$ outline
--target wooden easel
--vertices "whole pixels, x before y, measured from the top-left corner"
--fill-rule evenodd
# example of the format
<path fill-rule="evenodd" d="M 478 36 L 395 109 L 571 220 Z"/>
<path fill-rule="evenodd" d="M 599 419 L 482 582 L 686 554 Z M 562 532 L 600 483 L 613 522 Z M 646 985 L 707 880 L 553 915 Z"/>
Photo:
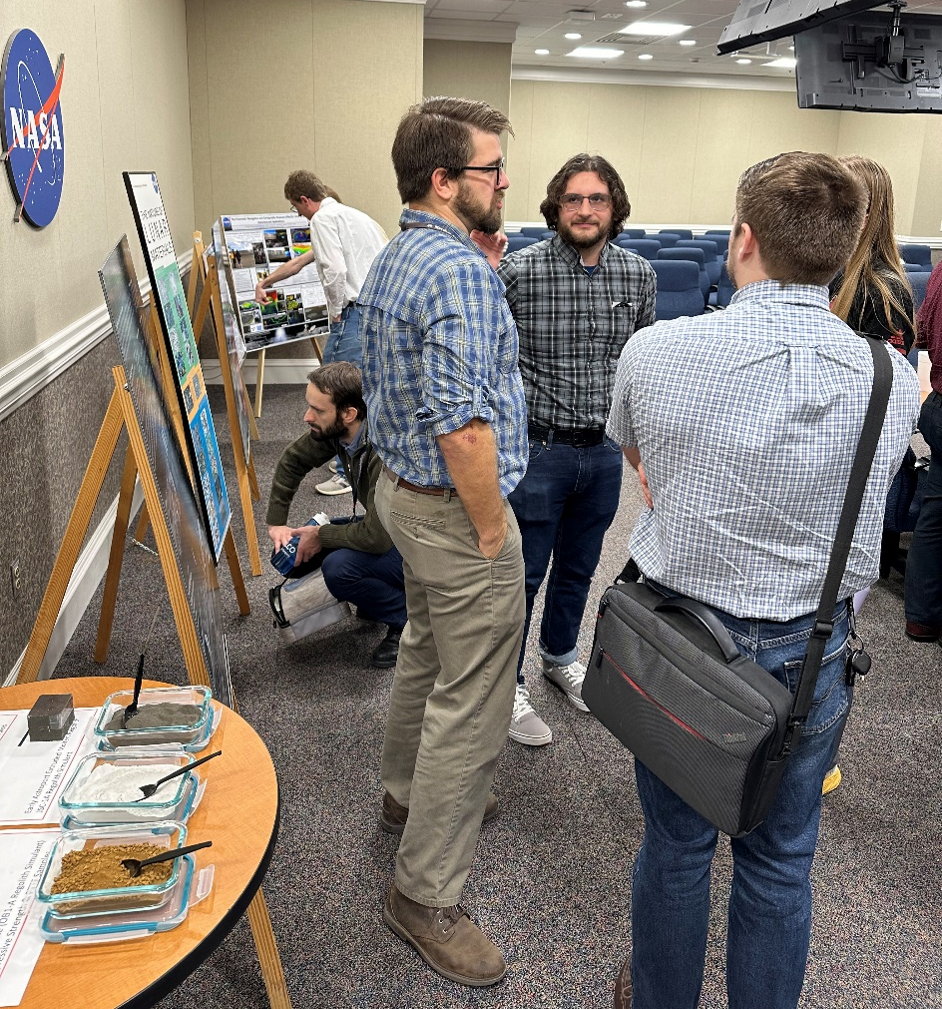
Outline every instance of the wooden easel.
<path fill-rule="evenodd" d="M 251 569 L 253 576 L 259 576 L 262 570 L 258 539 L 252 503 L 261 499 L 253 458 L 250 451 L 247 459 L 244 449 L 236 397 L 241 395 L 247 397 L 241 372 L 233 373 L 224 326 L 218 274 L 215 258 L 211 260 L 208 271 L 205 267 L 201 232 L 195 232 L 193 260 L 190 288 L 193 288 L 194 270 L 198 270 L 203 282 L 202 292 L 193 325 L 195 335 L 201 333 L 207 313 L 211 310 L 215 330 L 217 351 L 224 384 L 228 417 Z M 252 435 L 258 441 L 258 433 L 252 411 L 247 409 Z"/>
<path fill-rule="evenodd" d="M 159 556 L 190 683 L 210 686 L 209 674 L 200 644 L 140 427 L 126 383 L 123 366 L 112 370 L 115 387 L 108 406 L 37 616 L 17 679 L 17 683 L 30 683 L 36 680 L 56 622 L 69 581 L 122 430 L 127 429 L 129 441 L 112 549 L 112 562 L 116 551 L 123 555 L 124 539 L 130 512 L 130 499 L 136 477 L 140 478 L 146 505 L 152 523 Z M 259 888 L 247 911 L 272 1009 L 290 1009 L 291 1004 L 263 893 Z M 115 567 L 120 572 L 120 565 L 109 564 L 109 579 Z"/>
<path fill-rule="evenodd" d="M 105 662 L 111 627 L 110 619 L 105 619 L 106 612 L 113 609 L 117 590 L 124 544 L 135 482 L 127 476 L 127 464 L 122 485 L 102 608 L 102 616 L 95 656 L 97 662 Z M 163 339 L 155 339 L 151 345 L 157 347 L 157 374 L 164 392 L 163 401 L 169 410 L 170 418 L 191 486 L 195 491 L 196 484 L 186 440 L 183 418 L 176 395 L 170 361 L 165 352 Z M 251 611 L 237 550 L 230 526 L 223 544 L 241 615 L 248 615 Z M 135 540 L 142 543 L 150 522 L 146 499 L 134 535 Z M 160 322 L 153 299 L 150 303 L 149 321 L 156 334 L 160 334 Z M 119 519 L 124 510 L 128 514 L 118 541 Z"/>

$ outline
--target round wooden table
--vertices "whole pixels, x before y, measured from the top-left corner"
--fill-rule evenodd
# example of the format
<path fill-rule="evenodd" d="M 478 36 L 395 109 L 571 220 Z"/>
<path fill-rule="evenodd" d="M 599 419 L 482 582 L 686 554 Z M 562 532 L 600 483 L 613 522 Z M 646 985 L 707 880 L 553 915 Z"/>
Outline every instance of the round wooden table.
<path fill-rule="evenodd" d="M 275 770 L 264 743 L 245 720 L 226 706 L 209 746 L 223 750 L 223 755 L 205 764 L 197 771 L 207 782 L 202 802 L 187 824 L 188 842 L 213 840 L 213 847 L 195 853 L 197 869 L 210 864 L 216 865 L 211 895 L 190 911 L 183 923 L 170 931 L 122 943 L 94 945 L 45 944 L 23 998 L 20 1009 L 142 1009 L 153 1006 L 176 987 L 219 946 L 252 901 L 268 867 L 277 836 L 279 817 L 279 795 Z M 72 693 L 75 708 L 99 706 L 114 691 L 133 688 L 133 679 L 85 677 L 48 680 L 0 689 L 0 710 L 28 709 L 44 693 Z M 170 684 L 145 680 L 145 687 L 162 687 Z"/>

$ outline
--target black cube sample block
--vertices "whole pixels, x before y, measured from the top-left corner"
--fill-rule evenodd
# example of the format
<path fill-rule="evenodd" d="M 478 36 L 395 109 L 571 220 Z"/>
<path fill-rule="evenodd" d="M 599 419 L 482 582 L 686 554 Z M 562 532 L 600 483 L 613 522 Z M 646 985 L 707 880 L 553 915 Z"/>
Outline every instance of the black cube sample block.
<path fill-rule="evenodd" d="M 41 696 L 35 703 L 28 714 L 29 737 L 31 741 L 57 741 L 63 739 L 74 718 L 73 698 L 71 694 L 49 694 Z"/>

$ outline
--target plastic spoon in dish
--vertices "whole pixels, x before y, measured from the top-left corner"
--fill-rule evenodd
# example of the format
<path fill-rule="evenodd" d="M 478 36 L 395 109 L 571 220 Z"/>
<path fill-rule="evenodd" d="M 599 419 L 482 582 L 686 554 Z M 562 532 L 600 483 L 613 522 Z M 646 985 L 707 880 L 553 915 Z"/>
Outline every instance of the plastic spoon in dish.
<path fill-rule="evenodd" d="M 138 877 L 143 867 L 160 862 L 171 860 L 194 851 L 212 846 L 213 841 L 205 841 L 169 850 L 164 853 L 142 860 L 132 858 L 122 859 L 121 864 L 129 873 L 132 878 Z"/>
<path fill-rule="evenodd" d="M 169 780 L 185 773 L 215 757 L 221 755 L 223 751 L 219 750 L 212 753 L 195 761 L 193 761 L 177 769 L 158 780 L 156 783 L 139 786 L 143 794 L 139 799 L 133 801 L 138 802 L 151 797 L 158 789 L 160 785 Z"/>
<path fill-rule="evenodd" d="M 159 612 L 159 607 L 155 612 L 151 625 L 140 656 L 135 681 L 132 703 L 125 708 L 123 718 L 122 727 L 126 727 L 128 720 L 134 717 L 138 711 L 138 704 L 142 683 L 146 650 L 154 630 Z"/>

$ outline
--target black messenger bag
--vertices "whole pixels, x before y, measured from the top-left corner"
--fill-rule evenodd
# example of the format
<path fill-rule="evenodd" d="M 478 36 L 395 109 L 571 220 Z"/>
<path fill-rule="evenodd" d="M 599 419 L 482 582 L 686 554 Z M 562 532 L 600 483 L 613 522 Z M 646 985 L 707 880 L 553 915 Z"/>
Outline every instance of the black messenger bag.
<path fill-rule="evenodd" d="M 749 833 L 764 820 L 775 798 L 789 754 L 794 751 L 810 708 L 824 650 L 833 630 L 833 616 L 860 506 L 882 427 L 892 383 L 892 368 L 883 342 L 868 338 L 874 362 L 874 386 L 852 467 L 815 623 L 794 696 L 766 670 L 740 653 L 722 622 L 706 605 L 683 597 L 666 597 L 644 583 L 619 584 L 606 589 L 600 605 L 592 656 L 583 686 L 582 698 L 599 721 L 686 803 L 721 830 L 734 837 Z"/>

